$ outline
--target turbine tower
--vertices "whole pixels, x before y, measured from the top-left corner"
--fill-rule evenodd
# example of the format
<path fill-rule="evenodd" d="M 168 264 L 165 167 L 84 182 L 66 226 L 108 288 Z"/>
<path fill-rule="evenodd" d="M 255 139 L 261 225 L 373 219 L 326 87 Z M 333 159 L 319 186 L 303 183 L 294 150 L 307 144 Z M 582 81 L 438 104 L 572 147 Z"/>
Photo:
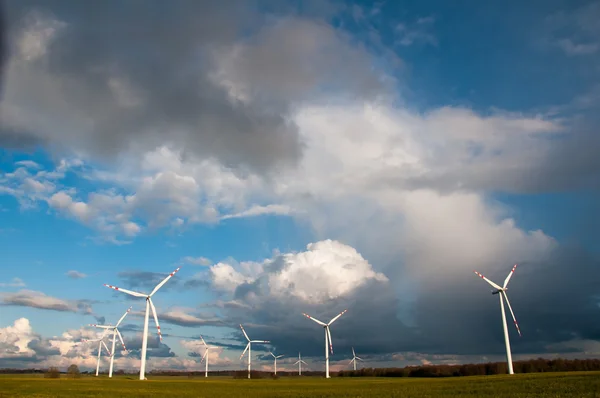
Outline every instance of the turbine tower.
<path fill-rule="evenodd" d="M 274 374 L 277 375 L 277 359 L 283 357 L 284 355 L 275 356 L 271 351 L 270 354 L 271 355 L 272 355 L 274 359 Z"/>
<path fill-rule="evenodd" d="M 208 377 L 208 363 L 209 359 L 208 354 L 210 348 L 219 348 L 216 346 L 208 346 L 206 342 L 204 340 L 202 336 L 200 336 L 201 342 L 204 344 L 205 348 L 205 352 L 200 362 L 201 364 L 203 359 L 204 361 L 205 359 L 205 377 Z"/>
<path fill-rule="evenodd" d="M 305 363 L 303 364 L 307 365 L 307 363 L 301 359 L 301 354 L 299 351 L 299 359 L 294 365 L 298 364 L 299 366 L 299 376 L 303 375 L 302 374 L 302 364 Z"/>
<path fill-rule="evenodd" d="M 117 334 L 119 338 L 124 350 L 127 351 L 123 338 L 118 329 L 118 327 L 131 310 L 131 305 L 128 309 L 115 325 L 116 326 L 109 325 L 105 325 L 89 324 L 95 327 L 104 329 L 106 333 L 106 331 L 112 330 L 113 334 L 112 343 L 112 348 L 110 360 L 109 373 L 109 378 L 112 378 L 115 350 L 116 340 Z"/>
<path fill-rule="evenodd" d="M 519 336 L 522 335 L 506 293 L 507 286 L 518 264 L 515 264 L 506 278 L 502 287 L 488 279 L 478 272 L 474 271 L 477 275 L 483 279 L 496 290 L 492 290 L 492 294 L 499 294 L 501 312 L 504 335 L 505 340 L 508 369 L 508 374 L 514 374 L 513 367 L 510 345 L 503 298 L 505 299 L 511 314 Z"/>
<path fill-rule="evenodd" d="M 307 314 L 303 313 L 303 315 L 320 325 L 325 329 L 325 348 L 326 370 L 326 378 L 330 378 L 329 371 L 329 350 L 331 350 L 331 354 L 333 354 L 333 349 L 331 336 L 330 329 L 330 325 L 334 323 L 337 319 L 347 312 L 347 309 L 346 309 L 332 319 L 327 324 L 316 319 Z"/>
<path fill-rule="evenodd" d="M 146 306 L 144 322 L 144 326 L 141 357 L 140 376 L 140 380 L 145 380 L 146 357 L 147 347 L 148 333 L 149 313 L 151 308 L 157 328 L 159 338 L 162 343 L 162 336 L 155 307 L 151 299 L 151 298 L 166 282 L 178 272 L 181 266 L 171 273 L 161 282 L 154 288 L 150 294 L 146 294 L 128 290 L 106 284 L 104 285 L 112 289 L 137 297 L 144 298 L 146 301 Z"/>
<path fill-rule="evenodd" d="M 100 375 L 99 374 L 99 370 L 101 355 L 101 349 L 103 345 L 106 350 L 107 354 L 110 356 L 111 354 L 103 340 L 106 331 L 105 330 L 100 338 L 94 339 L 83 339 L 80 341 L 85 342 L 99 342 L 98 347 L 97 361 L 96 376 Z"/>
<path fill-rule="evenodd" d="M 349 364 L 353 364 L 353 370 L 356 371 L 357 362 L 356 361 L 358 360 L 363 361 L 363 359 L 357 356 L 356 355 L 353 347 L 352 346 L 353 358 L 349 363 Z"/>
<path fill-rule="evenodd" d="M 270 343 L 270 341 L 252 340 L 250 340 L 242 325 L 240 323 L 240 327 L 242 331 L 248 342 L 245 349 L 240 357 L 241 360 L 245 353 L 248 351 L 248 376 L 249 380 L 251 377 L 251 343 Z"/>

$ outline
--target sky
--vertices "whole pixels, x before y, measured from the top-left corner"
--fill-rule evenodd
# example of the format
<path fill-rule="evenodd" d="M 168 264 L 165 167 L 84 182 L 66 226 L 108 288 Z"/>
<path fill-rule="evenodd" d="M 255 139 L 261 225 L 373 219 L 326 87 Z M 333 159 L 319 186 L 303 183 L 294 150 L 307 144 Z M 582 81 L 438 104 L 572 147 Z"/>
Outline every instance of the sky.
<path fill-rule="evenodd" d="M 272 343 L 253 347 L 254 367 L 269 370 L 273 364 L 268 351 L 281 355 L 279 369 L 291 368 L 300 351 L 312 370 L 323 370 L 323 329 L 301 315 L 307 313 L 324 322 L 349 309 L 332 327 L 332 370 L 349 369 L 352 346 L 368 366 L 401 366 L 435 363 L 463 363 L 505 360 L 498 298 L 472 271 L 477 270 L 499 284 L 517 263 L 508 291 L 523 337 L 508 323 L 514 359 L 545 357 L 586 358 L 600 356 L 600 247 L 596 238 L 599 219 L 600 1 L 419 2 L 281 1 L 162 2 L 110 1 L 92 5 L 73 1 L 5 1 L 5 48 L 0 116 L 0 369 L 76 365 L 86 369 L 96 367 L 95 345 L 80 342 L 99 335 L 89 324 L 113 324 L 132 306 L 120 329 L 130 352 L 118 351 L 116 369 L 138 368 L 145 302 L 104 287 L 104 283 L 147 293 L 174 269 L 182 267 L 153 298 L 164 338 L 161 343 L 150 320 L 148 369 L 203 370 L 201 337 L 218 348 L 210 351 L 211 369 L 243 369 L 241 323 L 251 338 Z"/>

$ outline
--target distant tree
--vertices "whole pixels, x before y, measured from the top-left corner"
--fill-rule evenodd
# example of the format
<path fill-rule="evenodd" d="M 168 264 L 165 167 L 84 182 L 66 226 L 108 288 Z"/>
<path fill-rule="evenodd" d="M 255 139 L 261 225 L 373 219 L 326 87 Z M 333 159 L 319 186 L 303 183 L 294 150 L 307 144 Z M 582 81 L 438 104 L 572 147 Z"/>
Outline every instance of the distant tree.
<path fill-rule="evenodd" d="M 55 379 L 60 378 L 60 371 L 55 367 L 50 367 L 44 375 L 45 378 L 50 378 Z"/>
<path fill-rule="evenodd" d="M 72 378 L 77 378 L 81 377 L 81 374 L 79 369 L 77 365 L 76 364 L 72 364 L 68 367 L 67 372 L 68 376 Z"/>

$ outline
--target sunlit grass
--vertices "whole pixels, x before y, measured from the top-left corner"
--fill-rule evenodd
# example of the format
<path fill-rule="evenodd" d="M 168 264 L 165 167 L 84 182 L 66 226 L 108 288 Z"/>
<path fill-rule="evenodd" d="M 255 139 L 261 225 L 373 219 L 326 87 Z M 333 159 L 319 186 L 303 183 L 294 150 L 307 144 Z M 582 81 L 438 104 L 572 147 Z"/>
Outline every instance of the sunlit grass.
<path fill-rule="evenodd" d="M 219 377 L 205 379 L 201 377 L 190 379 L 186 377 L 155 377 L 142 383 L 133 376 L 121 376 L 110 379 L 106 377 L 83 376 L 79 379 L 69 379 L 65 374 L 59 379 L 45 379 L 40 375 L 0 375 L 0 397 L 151 397 L 245 397 L 407 397 L 421 398 L 430 397 L 503 397 L 510 398 L 549 397 L 600 397 L 600 372 L 571 372 L 567 373 L 551 373 L 447 378 L 439 379 L 409 378 L 334 378 L 327 380 L 315 377 L 248 380 Z"/>

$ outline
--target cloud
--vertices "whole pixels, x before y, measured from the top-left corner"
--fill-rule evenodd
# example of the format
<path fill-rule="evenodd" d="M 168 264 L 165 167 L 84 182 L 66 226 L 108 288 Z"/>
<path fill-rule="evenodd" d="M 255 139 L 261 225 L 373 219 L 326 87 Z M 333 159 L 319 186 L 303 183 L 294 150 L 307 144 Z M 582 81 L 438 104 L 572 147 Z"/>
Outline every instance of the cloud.
<path fill-rule="evenodd" d="M 75 270 L 69 270 L 65 275 L 73 279 L 79 279 L 86 278 L 88 275 Z"/>
<path fill-rule="evenodd" d="M 568 56 L 590 56 L 596 53 L 600 48 L 600 42 L 598 39 L 600 32 L 596 22 L 600 15 L 600 2 L 596 1 L 591 1 L 584 5 L 567 10 L 557 12 L 550 15 L 546 18 L 546 25 L 555 46 L 560 49 Z"/>
<path fill-rule="evenodd" d="M 255 205 L 247 210 L 238 213 L 225 215 L 221 218 L 223 219 L 248 217 L 271 214 L 276 215 L 290 215 L 293 211 L 290 207 L 286 205 L 281 205 L 271 204 L 266 206 Z"/>
<path fill-rule="evenodd" d="M 409 46 L 417 44 L 426 44 L 434 46 L 438 46 L 438 41 L 435 35 L 431 31 L 436 19 L 432 16 L 419 18 L 409 23 L 404 22 L 397 24 L 395 28 L 396 42 L 402 46 Z"/>
<path fill-rule="evenodd" d="M 19 278 L 13 278 L 11 282 L 5 283 L 0 283 L 0 287 L 24 287 L 26 286 L 24 282 Z"/>
<path fill-rule="evenodd" d="M 212 264 L 211 260 L 205 257 L 194 257 L 188 256 L 184 258 L 183 257 L 183 261 L 189 264 L 197 265 L 202 266 L 208 266 Z"/>
<path fill-rule="evenodd" d="M 118 273 L 118 277 L 123 281 L 123 287 L 132 290 L 143 290 L 143 293 L 149 293 L 170 274 L 168 273 L 162 273 L 143 271 L 124 271 Z M 171 278 L 160 290 L 166 290 L 175 288 L 179 283 L 178 278 Z"/>
<path fill-rule="evenodd" d="M 317 17 L 282 9 L 288 16 L 275 15 L 268 19 L 248 2 L 235 1 L 226 5 L 190 4 L 157 18 L 133 5 L 116 8 L 108 7 L 91 22 L 84 17 L 86 11 L 81 7 L 72 8 L 67 14 L 61 7 L 44 4 L 32 11 L 24 6 L 11 6 L 8 10 L 13 51 L 8 63 L 4 102 L 0 116 L 3 126 L 3 140 L 15 146 L 41 142 L 60 147 L 76 148 L 106 159 L 131 151 L 148 151 L 168 142 L 191 156 L 216 157 L 224 164 L 241 165 L 263 172 L 272 168 L 293 165 L 301 156 L 302 148 L 297 129 L 288 117 L 294 103 L 313 93 L 322 91 L 326 83 L 339 92 L 355 94 L 376 93 L 383 89 L 365 51 L 354 47 L 349 37 Z M 138 57 L 127 57 L 123 49 L 138 48 Z M 96 34 L 110 22 L 111 33 Z M 89 40 L 96 42 L 95 51 L 90 51 Z M 245 99 L 235 94 L 236 90 L 246 92 Z M 118 46 L 114 45 L 114 37 L 120 37 Z"/>
<path fill-rule="evenodd" d="M 160 321 L 180 326 L 188 327 L 207 326 L 225 326 L 225 322 L 214 315 L 208 315 L 199 313 L 197 314 L 191 314 L 181 309 L 174 308 L 170 310 L 159 314 Z"/>
<path fill-rule="evenodd" d="M 2 305 L 22 306 L 27 307 L 64 312 L 81 312 L 85 314 L 92 314 L 90 302 L 86 300 L 65 300 L 46 295 L 42 292 L 23 289 L 14 293 L 4 293 L 0 294 L 1 301 Z"/>
<path fill-rule="evenodd" d="M 224 351 L 224 347 L 214 347 L 209 349 L 208 355 L 208 359 L 209 365 L 212 369 L 213 366 L 218 367 L 225 367 L 229 366 L 234 365 L 233 361 L 227 357 L 223 357 Z M 193 357 L 200 358 L 204 355 L 205 351 L 205 346 L 201 341 L 197 340 L 180 340 L 179 342 L 182 347 L 188 351 L 188 356 Z M 214 344 L 206 342 L 211 346 L 214 346 Z"/>

